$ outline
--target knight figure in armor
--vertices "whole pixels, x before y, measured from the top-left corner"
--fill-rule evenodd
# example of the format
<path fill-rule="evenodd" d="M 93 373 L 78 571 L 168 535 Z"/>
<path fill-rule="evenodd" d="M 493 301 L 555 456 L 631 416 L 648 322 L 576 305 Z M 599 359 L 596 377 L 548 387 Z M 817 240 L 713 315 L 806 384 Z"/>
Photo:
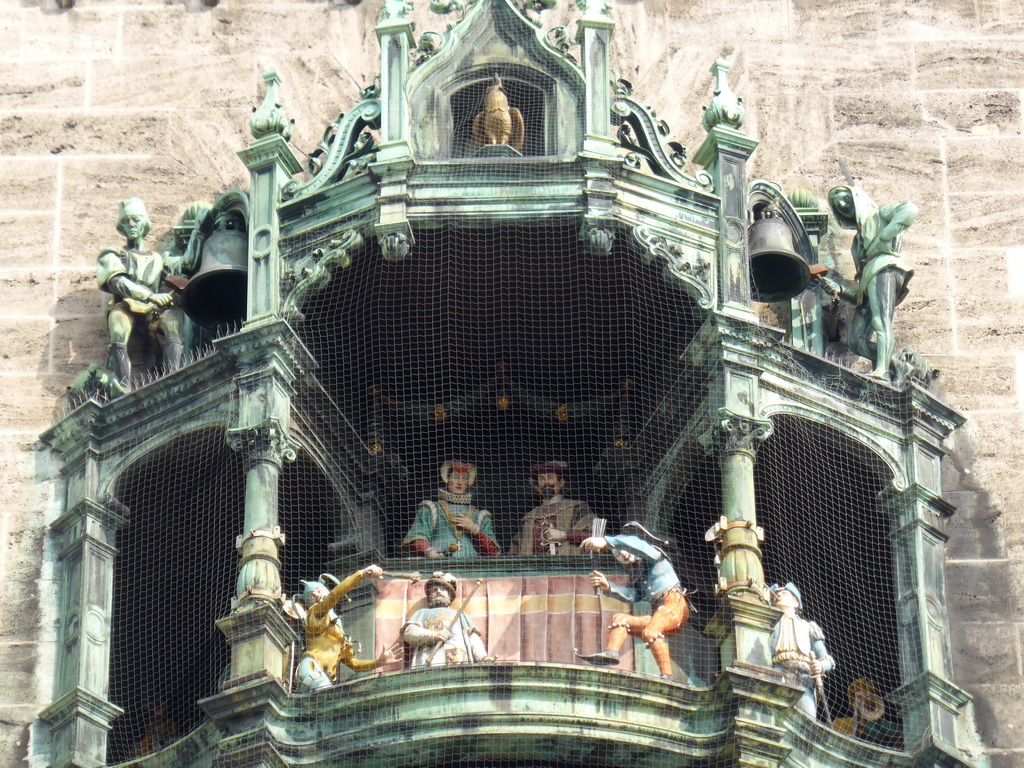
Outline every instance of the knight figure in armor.
<path fill-rule="evenodd" d="M 451 607 L 457 590 L 457 580 L 449 573 L 435 572 L 425 585 L 428 607 L 417 609 L 402 628 L 402 638 L 413 648 L 412 667 L 419 667 L 494 660 L 487 652 L 479 632 L 469 617 Z"/>

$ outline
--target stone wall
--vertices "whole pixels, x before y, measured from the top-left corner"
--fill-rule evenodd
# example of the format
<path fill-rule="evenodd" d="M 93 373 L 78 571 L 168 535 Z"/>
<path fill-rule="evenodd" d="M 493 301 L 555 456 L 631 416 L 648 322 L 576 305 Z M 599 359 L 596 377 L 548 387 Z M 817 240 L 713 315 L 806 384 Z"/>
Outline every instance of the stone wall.
<path fill-rule="evenodd" d="M 720 55 L 734 62 L 730 82 L 749 107 L 746 130 L 761 141 L 753 162 L 753 175 L 824 194 L 842 179 L 839 157 L 878 203 L 915 200 L 922 213 L 906 239 L 905 256 L 918 268 L 911 295 L 897 314 L 898 341 L 927 355 L 942 372 L 940 384 L 949 402 L 971 418 L 954 442 L 947 472 L 951 498 L 962 509 L 951 525 L 949 588 L 960 683 L 974 695 L 981 736 L 996 766 L 1024 766 L 1024 717 L 1017 702 L 1024 698 L 1024 577 L 1022 456 L 1012 439 L 1024 426 L 1021 391 L 1024 380 L 1024 150 L 1021 99 L 1024 88 L 1024 6 L 1012 0 L 618 0 L 614 65 L 692 150 L 701 143 L 701 108 L 710 98 L 709 64 Z M 58 469 L 36 437 L 52 420 L 61 394 L 78 370 L 105 357 L 104 297 L 94 287 L 94 258 L 100 246 L 120 243 L 114 228 L 118 200 L 134 194 L 146 199 L 155 227 L 150 242 L 164 238 L 187 204 L 247 184 L 247 173 L 234 153 L 247 142 L 249 112 L 262 99 L 262 71 L 275 66 L 281 74 L 286 112 L 296 119 L 295 149 L 310 152 L 327 124 L 350 105 L 380 67 L 373 27 L 380 0 L 225 0 L 211 11 L 196 0 L 78 0 L 73 11 L 57 11 L 54 0 L 19 0 L 0 7 L 0 172 L 5 180 L 0 208 L 5 243 L 0 252 L 0 367 L 5 395 L 0 402 L 0 539 L 6 548 L 0 564 L 0 765 L 24 761 L 34 738 L 45 751 L 45 729 L 32 725 L 37 711 L 49 701 L 56 613 L 45 525 L 60 513 Z M 443 29 L 444 20 L 418 8 L 419 30 Z M 838 260 L 848 260 L 845 241 L 829 243 Z M 572 15 L 564 7 L 550 16 L 553 23 Z"/>

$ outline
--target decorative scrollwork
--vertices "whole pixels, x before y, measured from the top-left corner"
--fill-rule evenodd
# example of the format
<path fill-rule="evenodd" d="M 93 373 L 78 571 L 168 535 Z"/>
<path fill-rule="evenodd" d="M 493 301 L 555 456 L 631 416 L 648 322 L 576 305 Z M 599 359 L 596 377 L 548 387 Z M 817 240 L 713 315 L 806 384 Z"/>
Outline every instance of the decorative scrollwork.
<path fill-rule="evenodd" d="M 545 42 L 551 49 L 562 55 L 567 55 L 572 45 L 572 39 L 567 29 L 563 26 L 551 28 L 545 35 Z"/>
<path fill-rule="evenodd" d="M 282 294 L 286 296 L 284 306 L 285 312 L 297 312 L 309 295 L 320 292 L 329 284 L 336 268 L 348 268 L 352 262 L 352 252 L 363 244 L 363 237 L 356 229 L 345 232 L 340 238 L 330 240 L 327 249 L 317 248 L 291 265 L 282 281 Z"/>
<path fill-rule="evenodd" d="M 417 58 L 416 64 L 419 64 L 438 53 L 446 45 L 447 39 L 443 34 L 427 31 L 419 39 L 416 50 Z"/>
<path fill-rule="evenodd" d="M 368 128 L 379 128 L 381 105 L 379 98 L 369 97 L 361 101 L 347 113 L 342 113 L 326 130 L 321 144 L 310 156 L 308 167 L 314 178 L 303 185 L 287 185 L 282 192 L 286 199 L 311 194 L 336 181 L 365 170 L 376 147 Z"/>
<path fill-rule="evenodd" d="M 760 446 L 773 432 L 773 425 L 770 420 L 756 419 L 735 413 L 722 407 L 718 412 L 716 449 L 721 453 L 732 453 L 741 452 L 753 454 Z"/>
<path fill-rule="evenodd" d="M 711 262 L 698 253 L 689 253 L 678 243 L 672 241 L 642 225 L 633 228 L 634 237 L 645 247 L 645 256 L 650 260 L 660 258 L 665 260 L 669 272 L 685 284 L 697 300 L 700 306 L 706 308 L 712 305 L 712 294 L 709 286 L 711 274 Z"/>
<path fill-rule="evenodd" d="M 708 185 L 702 180 L 695 179 L 684 172 L 688 157 L 686 148 L 678 142 L 669 139 L 671 132 L 669 125 L 652 110 L 636 101 L 632 95 L 632 84 L 620 78 L 615 85 L 615 100 L 612 106 L 613 117 L 618 123 L 617 137 L 622 148 L 643 157 L 654 174 L 683 184 L 692 188 L 708 189 Z"/>

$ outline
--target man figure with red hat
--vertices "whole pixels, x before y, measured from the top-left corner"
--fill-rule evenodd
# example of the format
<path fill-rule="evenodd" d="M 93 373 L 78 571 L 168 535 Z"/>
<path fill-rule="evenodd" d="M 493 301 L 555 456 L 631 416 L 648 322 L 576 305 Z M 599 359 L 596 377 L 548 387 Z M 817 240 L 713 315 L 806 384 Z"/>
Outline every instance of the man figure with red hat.
<path fill-rule="evenodd" d="M 496 543 L 491 514 L 486 510 L 473 507 L 470 489 L 477 477 L 477 470 L 474 464 L 460 461 L 447 461 L 440 467 L 440 474 L 447 487 L 438 490 L 438 501 L 423 500 L 419 506 L 413 523 L 402 543 L 407 547 L 412 555 L 438 559 L 452 557 L 496 556 L 500 551 Z"/>
<path fill-rule="evenodd" d="M 594 517 L 585 501 L 569 499 L 562 496 L 568 465 L 563 462 L 536 463 L 531 469 L 531 478 L 535 490 L 543 498 L 543 502 L 525 515 L 520 533 L 513 540 L 511 555 L 568 555 L 579 554 L 579 545 L 589 536 Z"/>

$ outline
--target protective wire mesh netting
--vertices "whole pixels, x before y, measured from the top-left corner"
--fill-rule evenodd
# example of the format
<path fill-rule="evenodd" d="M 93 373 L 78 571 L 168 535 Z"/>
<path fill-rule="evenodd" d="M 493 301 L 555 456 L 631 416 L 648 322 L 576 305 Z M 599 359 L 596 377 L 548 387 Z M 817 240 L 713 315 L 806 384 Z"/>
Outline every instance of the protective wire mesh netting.
<path fill-rule="evenodd" d="M 234 539 L 241 531 L 244 483 L 240 459 L 229 449 L 223 430 L 211 428 L 185 435 L 150 453 L 121 474 L 114 494 L 127 509 L 127 521 L 118 532 L 114 580 L 111 655 L 110 698 L 126 712 L 115 720 L 108 742 L 109 762 L 116 763 L 163 748 L 196 727 L 203 717 L 195 702 L 214 693 L 226 672 L 230 652 L 214 622 L 228 613 L 233 595 L 237 558 Z"/>
<path fill-rule="evenodd" d="M 280 552 L 284 593 L 302 593 L 302 582 L 330 572 L 340 580 L 376 559 L 392 571 L 448 571 L 460 578 L 455 606 L 465 602 L 469 636 L 443 660 L 460 663 L 485 654 L 500 661 L 582 663 L 574 653 L 603 650 L 614 612 L 635 610 L 622 601 L 596 598 L 589 580 L 593 560 L 573 552 L 595 516 L 606 520 L 609 535 L 636 519 L 657 532 L 683 586 L 690 589 L 691 621 L 668 642 L 674 679 L 708 692 L 719 669 L 717 645 L 703 633 L 718 609 L 714 553 L 704 534 L 723 512 L 719 460 L 702 449 L 692 426 L 705 407 L 713 369 L 700 368 L 686 352 L 706 318 L 660 263 L 646 261 L 624 232 L 605 256 L 585 250 L 577 221 L 472 226 L 442 219 L 416 231 L 409 257 L 390 263 L 369 239 L 303 307 L 299 333 L 319 367 L 292 401 L 298 459 L 282 467 L 278 518 L 288 540 Z M 230 613 L 243 523 L 244 472 L 220 430 L 210 429 L 179 438 L 125 470 L 115 493 L 131 513 L 118 538 L 110 699 L 125 710 L 109 736 L 111 763 L 146 753 L 195 728 L 205 719 L 195 702 L 217 691 L 226 674 L 228 648 L 214 621 Z M 883 500 L 892 474 L 870 450 L 834 428 L 783 415 L 758 453 L 755 472 L 759 522 L 765 527 L 764 564 L 768 583 L 793 581 L 802 593 L 804 615 L 819 625 L 834 665 L 818 697 L 817 718 L 866 741 L 902 750 L 900 709 L 887 698 L 900 684 L 891 519 Z M 360 643 L 353 657 L 368 661 L 399 636 L 417 611 L 426 608 L 424 584 L 386 578 L 368 605 L 358 589 L 334 608 Z M 528 753 L 516 762 L 467 757 L 452 747 L 438 765 L 608 765 L 622 756 L 562 755 L 554 762 Z M 663 672 L 643 645 L 623 645 L 621 685 L 642 688 L 644 676 Z M 301 259 L 344 231 L 334 226 L 285 241 L 288 259 Z M 295 622 L 296 646 L 288 683 L 302 694 L 302 623 Z M 615 584 L 627 585 L 639 572 L 606 558 L 597 562 Z M 384 673 L 417 664 L 418 650 L 410 645 Z M 538 510 L 549 487 L 566 511 Z M 477 573 L 487 576 L 472 600 L 466 601 Z M 474 481 L 468 489 L 448 481 L 462 473 Z"/>

